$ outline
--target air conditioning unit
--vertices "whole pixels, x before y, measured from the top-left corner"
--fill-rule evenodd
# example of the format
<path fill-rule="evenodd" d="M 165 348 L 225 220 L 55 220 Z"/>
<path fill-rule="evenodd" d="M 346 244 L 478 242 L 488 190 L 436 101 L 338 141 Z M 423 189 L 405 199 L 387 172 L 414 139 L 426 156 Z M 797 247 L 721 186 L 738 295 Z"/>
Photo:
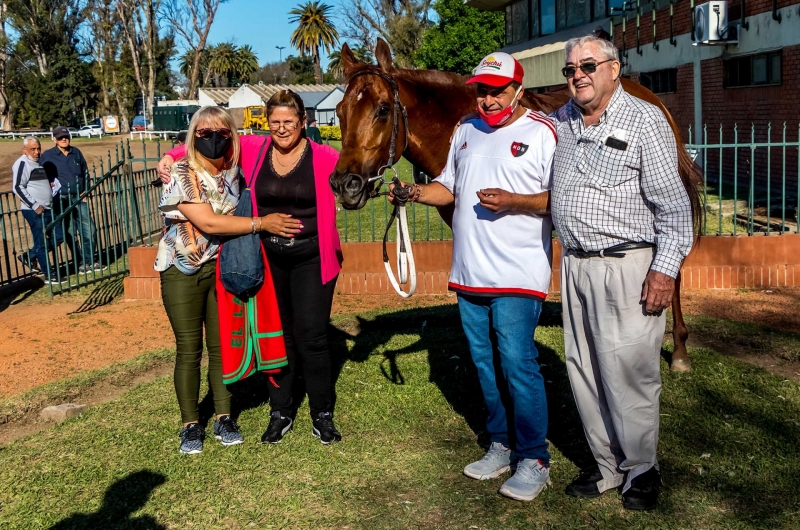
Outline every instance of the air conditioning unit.
<path fill-rule="evenodd" d="M 695 7 L 694 45 L 722 45 L 738 43 L 738 25 L 732 27 L 728 23 L 728 6 L 727 1 L 717 1 L 715 0 Z"/>

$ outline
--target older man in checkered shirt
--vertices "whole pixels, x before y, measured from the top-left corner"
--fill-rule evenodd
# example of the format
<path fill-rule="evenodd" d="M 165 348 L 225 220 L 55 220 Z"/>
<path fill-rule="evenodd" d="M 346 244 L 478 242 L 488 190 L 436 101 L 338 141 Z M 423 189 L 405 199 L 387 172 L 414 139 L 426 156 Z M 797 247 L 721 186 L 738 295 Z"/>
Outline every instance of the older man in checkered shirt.
<path fill-rule="evenodd" d="M 621 67 L 615 46 L 607 41 L 591 36 L 569 40 L 566 45 L 566 65 L 563 72 L 573 99 L 554 114 L 558 134 L 551 199 L 553 220 L 562 244 L 561 285 L 567 366 L 574 397 L 597 465 L 583 470 L 566 489 L 568 495 L 585 498 L 597 497 L 605 491 L 623 486 L 623 506 L 630 509 L 655 509 L 661 482 L 656 455 L 659 428 L 660 350 L 665 327 L 665 309 L 670 303 L 678 271 L 692 244 L 693 226 L 689 199 L 678 174 L 677 147 L 671 128 L 659 109 L 622 91 L 619 80 Z"/>

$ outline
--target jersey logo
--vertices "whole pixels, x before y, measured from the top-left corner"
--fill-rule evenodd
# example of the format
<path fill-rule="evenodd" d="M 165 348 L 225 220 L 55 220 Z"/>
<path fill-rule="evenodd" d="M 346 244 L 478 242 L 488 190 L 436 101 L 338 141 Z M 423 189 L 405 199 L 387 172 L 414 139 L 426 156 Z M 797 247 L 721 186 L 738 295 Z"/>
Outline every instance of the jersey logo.
<path fill-rule="evenodd" d="M 463 145 L 459 148 L 459 152 L 461 150 L 463 150 L 467 148 L 467 142 L 465 141 Z"/>
<path fill-rule="evenodd" d="M 511 152 L 514 157 L 519 157 L 523 155 L 527 151 L 529 146 L 520 142 L 513 142 L 511 146 Z"/>

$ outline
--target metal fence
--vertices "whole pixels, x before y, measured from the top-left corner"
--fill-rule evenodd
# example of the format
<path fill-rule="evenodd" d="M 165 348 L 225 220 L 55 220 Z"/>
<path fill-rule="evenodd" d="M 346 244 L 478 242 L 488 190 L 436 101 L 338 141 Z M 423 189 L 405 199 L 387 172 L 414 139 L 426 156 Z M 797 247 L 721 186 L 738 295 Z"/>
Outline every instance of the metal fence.
<path fill-rule="evenodd" d="M 53 295 L 124 274 L 128 271 L 127 250 L 132 245 L 157 245 L 162 223 L 157 207 L 160 199 L 160 189 L 149 184 L 157 178 L 155 164 L 172 143 L 152 142 L 124 140 L 104 159 L 96 161 L 91 170 L 91 187 L 66 206 L 44 230 L 45 236 L 63 232 L 65 241 L 47 258 L 56 268 L 56 282 L 49 287 Z M 704 235 L 745 234 L 800 233 L 800 123 L 796 132 L 785 124 L 779 127 L 765 126 L 704 128 L 701 142 L 694 139 L 690 130 L 688 148 L 702 167 L 705 186 L 702 199 L 706 214 L 701 230 Z M 0 199 L 0 286 L 35 275 L 18 259 L 32 247 L 32 234 L 20 211 L 18 199 L 10 192 L 2 192 Z M 382 239 L 391 208 L 385 200 L 373 200 L 360 211 L 338 210 L 337 224 L 343 242 L 378 241 Z M 452 238 L 452 233 L 433 208 L 413 203 L 407 208 L 413 241 L 447 240 Z M 100 264 L 99 268 L 81 268 L 75 237 L 69 238 L 69 223 L 79 225 L 88 216 L 93 222 L 95 243 L 91 254 Z M 402 180 L 409 181 L 414 178 L 411 165 L 402 159 L 396 167 Z M 133 156 L 130 147 L 135 144 L 141 155 Z M 389 239 L 394 241 L 395 233 L 391 230 Z"/>
<path fill-rule="evenodd" d="M 687 148 L 697 154 L 696 161 L 702 166 L 704 183 L 703 204 L 706 213 L 701 230 L 704 235 L 794 233 L 800 233 L 800 132 L 800 124 L 790 129 L 786 123 L 774 128 L 770 123 L 760 126 L 740 127 L 736 124 L 731 127 L 713 128 L 705 125 L 701 142 L 693 141 L 691 128 Z"/>

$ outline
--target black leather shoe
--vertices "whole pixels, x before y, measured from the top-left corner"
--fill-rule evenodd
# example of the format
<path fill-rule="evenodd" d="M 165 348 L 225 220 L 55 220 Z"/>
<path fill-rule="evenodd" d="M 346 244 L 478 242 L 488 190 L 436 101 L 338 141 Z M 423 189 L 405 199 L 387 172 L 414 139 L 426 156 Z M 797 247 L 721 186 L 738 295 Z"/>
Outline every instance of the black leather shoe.
<path fill-rule="evenodd" d="M 597 465 L 583 469 L 565 489 L 565 494 L 578 498 L 585 498 L 589 499 L 598 497 L 602 494 L 599 490 L 597 484 L 603 477 Z"/>
<path fill-rule="evenodd" d="M 623 493 L 623 507 L 630 510 L 636 510 L 647 511 L 656 509 L 658 496 L 661 484 L 661 477 L 659 471 L 653 467 L 641 475 L 638 476 L 632 480 L 631 486 L 627 491 Z"/>

